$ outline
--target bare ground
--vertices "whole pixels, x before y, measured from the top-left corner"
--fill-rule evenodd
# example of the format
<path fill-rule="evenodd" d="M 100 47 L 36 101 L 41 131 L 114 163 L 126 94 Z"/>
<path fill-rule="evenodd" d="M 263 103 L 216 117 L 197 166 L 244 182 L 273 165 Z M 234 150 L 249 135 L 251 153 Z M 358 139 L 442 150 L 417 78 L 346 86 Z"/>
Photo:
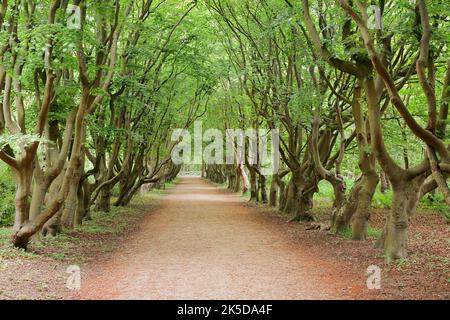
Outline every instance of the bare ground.
<path fill-rule="evenodd" d="M 339 269 L 341 277 L 355 280 L 347 288 L 353 299 L 450 299 L 450 228 L 445 218 L 440 214 L 425 211 L 421 210 L 419 214 L 410 221 L 409 231 L 408 248 L 409 255 L 407 259 L 386 264 L 381 251 L 373 247 L 378 235 L 370 237 L 367 241 L 354 241 L 345 237 L 332 235 L 325 231 L 307 230 L 309 224 L 297 223 L 286 223 L 287 219 L 271 209 L 258 206 L 259 210 L 288 233 L 290 238 L 318 259 L 323 259 L 332 263 L 335 269 Z M 367 290 L 365 282 L 367 278 L 366 271 L 369 265 L 376 265 L 382 269 L 381 290 Z M 371 229 L 381 232 L 388 209 L 373 209 L 370 220 Z M 329 218 L 330 207 L 326 206 L 315 210 L 315 215 L 319 221 L 326 222 Z"/>
<path fill-rule="evenodd" d="M 31 254 L 0 254 L 0 298 L 51 299 L 311 299 L 449 299 L 449 228 L 442 216 L 435 214 L 421 214 L 412 222 L 410 246 L 411 255 L 408 260 L 385 266 L 378 250 L 373 249 L 373 240 L 359 242 L 317 231 L 306 231 L 304 224 L 286 223 L 287 219 L 270 209 L 247 203 L 243 197 L 218 188 L 199 178 L 183 178 L 180 184 L 151 209 L 148 205 L 136 206 L 133 214 L 121 215 L 124 227 L 116 232 L 105 233 L 77 231 L 61 241 L 31 248 Z M 82 266 L 82 291 L 74 293 L 65 289 L 65 268 L 74 262 Z M 368 290 L 366 286 L 366 267 L 373 263 L 382 267 L 382 290 Z M 371 218 L 373 226 L 382 228 L 384 210 L 376 210 Z M 327 218 L 327 209 L 319 209 L 316 213 L 322 220 Z M 67 246 L 64 257 L 58 256 L 63 244 Z M 117 224 L 117 217 L 113 218 L 103 223 Z"/>
<path fill-rule="evenodd" d="M 340 290 L 347 287 L 351 282 L 340 278 L 339 273 L 329 261 L 316 258 L 287 237 L 278 227 L 257 214 L 256 210 L 244 206 L 239 196 L 222 192 L 215 187 L 197 178 L 185 178 L 163 201 L 160 208 L 144 221 L 139 231 L 130 238 L 113 258 L 98 265 L 87 277 L 79 298 L 86 299 L 106 298 L 111 299 L 323 299 L 343 297 L 345 293 Z"/>

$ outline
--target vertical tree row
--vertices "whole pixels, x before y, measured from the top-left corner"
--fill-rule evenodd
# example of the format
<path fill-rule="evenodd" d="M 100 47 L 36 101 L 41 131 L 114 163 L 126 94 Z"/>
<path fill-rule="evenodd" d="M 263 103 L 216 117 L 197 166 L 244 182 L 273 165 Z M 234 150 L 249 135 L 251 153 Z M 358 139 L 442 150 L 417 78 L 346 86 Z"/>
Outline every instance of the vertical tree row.
<path fill-rule="evenodd" d="M 335 1 L 236 1 L 226 2 L 211 0 L 206 5 L 215 19 L 214 27 L 222 34 L 222 44 L 233 67 L 225 91 L 236 99 L 226 102 L 229 108 L 234 108 L 241 120 L 240 127 L 280 129 L 280 153 L 283 165 L 279 172 L 271 177 L 270 204 L 293 216 L 292 220 L 313 220 L 313 195 L 317 192 L 320 180 L 328 181 L 334 190 L 334 200 L 330 215 L 329 229 L 339 234 L 351 225 L 353 239 L 366 240 L 372 200 L 381 176 L 382 188 L 392 185 L 393 195 L 391 209 L 377 245 L 384 250 L 387 261 L 406 257 L 408 223 L 421 197 L 438 187 L 448 205 L 450 196 L 447 180 L 449 172 L 448 115 L 450 66 L 448 56 L 449 37 L 443 31 L 448 24 L 448 17 L 441 9 L 444 4 L 439 1 L 391 2 Z M 250 165 L 246 160 L 245 165 L 250 178 L 251 200 L 265 202 L 266 177 L 261 174 L 260 164 Z M 354 147 L 357 151 L 359 172 L 354 178 L 351 189 L 347 190 L 341 165 Z M 405 142 L 413 140 L 420 147 L 413 157 L 408 156 L 408 144 L 400 148 L 392 144 L 395 139 Z M 224 166 L 220 169 L 216 167 L 214 171 L 223 171 L 222 180 L 235 169 Z M 379 8 L 381 20 L 376 20 L 371 14 L 371 5 Z M 393 128 L 401 133 L 399 138 L 392 135 L 385 127 Z M 374 28 L 374 22 L 382 23 L 382 28 Z M 400 149 L 403 157 L 396 157 Z"/>
<path fill-rule="evenodd" d="M 180 127 L 188 127 L 201 113 L 210 90 L 211 80 L 206 71 L 193 66 L 196 37 L 187 24 L 187 18 L 196 6 L 196 2 L 118 0 L 96 1 L 79 0 L 27 1 L 2 1 L 0 13 L 0 92 L 2 99 L 0 103 L 1 159 L 11 168 L 17 188 L 13 244 L 25 248 L 32 236 L 40 232 L 56 234 L 62 227 L 71 228 L 88 218 L 92 206 L 97 210 L 108 211 L 111 204 L 119 206 L 127 205 L 144 184 L 154 184 L 173 179 L 181 168 L 170 161 L 170 153 L 176 142 L 170 140 L 172 129 Z"/>

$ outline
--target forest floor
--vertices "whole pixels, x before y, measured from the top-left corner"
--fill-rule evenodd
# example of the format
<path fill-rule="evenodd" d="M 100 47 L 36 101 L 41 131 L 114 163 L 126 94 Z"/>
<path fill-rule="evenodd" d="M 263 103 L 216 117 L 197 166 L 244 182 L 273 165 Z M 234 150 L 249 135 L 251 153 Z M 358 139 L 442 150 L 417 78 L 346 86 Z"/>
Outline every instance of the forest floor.
<path fill-rule="evenodd" d="M 53 238 L 34 240 L 28 252 L 19 251 L 7 245 L 10 229 L 0 229 L 0 299 L 249 299 L 450 299 L 449 280 L 449 226 L 442 215 L 424 211 L 413 219 L 410 232 L 409 259 L 385 265 L 379 250 L 373 249 L 373 242 L 383 223 L 384 210 L 375 210 L 371 218 L 371 239 L 364 242 L 353 241 L 346 237 L 329 235 L 326 231 L 306 230 L 307 224 L 287 223 L 288 218 L 267 207 L 248 203 L 244 197 L 219 188 L 199 178 L 182 178 L 181 182 L 164 196 L 153 192 L 137 201 L 129 208 L 115 208 L 111 214 L 98 214 L 81 227 Z M 66 268 L 73 264 L 81 266 L 82 284 L 79 292 L 70 292 L 65 285 L 67 277 Z M 380 290 L 369 290 L 366 285 L 368 265 L 377 265 L 382 269 Z M 319 219 L 326 219 L 328 203 L 322 201 L 315 212 Z"/>

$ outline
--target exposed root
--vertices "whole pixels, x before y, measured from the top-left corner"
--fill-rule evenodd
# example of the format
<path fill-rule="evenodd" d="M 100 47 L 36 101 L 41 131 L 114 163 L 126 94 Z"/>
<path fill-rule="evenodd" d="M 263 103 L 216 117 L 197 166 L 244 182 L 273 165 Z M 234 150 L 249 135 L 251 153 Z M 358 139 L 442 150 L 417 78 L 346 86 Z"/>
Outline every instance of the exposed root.
<path fill-rule="evenodd" d="M 314 222 L 305 228 L 305 230 L 314 230 L 325 231 L 329 231 L 331 230 L 331 226 L 330 223 L 324 223 Z"/>

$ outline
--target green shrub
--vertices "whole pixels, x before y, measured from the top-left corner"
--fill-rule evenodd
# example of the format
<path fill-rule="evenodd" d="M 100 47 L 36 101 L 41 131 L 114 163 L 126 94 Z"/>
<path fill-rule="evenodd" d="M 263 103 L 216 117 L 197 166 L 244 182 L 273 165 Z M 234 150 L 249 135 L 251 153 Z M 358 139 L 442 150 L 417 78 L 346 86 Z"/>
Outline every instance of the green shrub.
<path fill-rule="evenodd" d="M 12 225 L 14 220 L 15 206 L 15 186 L 10 169 L 3 164 L 0 164 L 0 196 L 1 194 L 0 203 L 0 226 L 8 226 Z"/>
<path fill-rule="evenodd" d="M 392 200 L 392 192 L 389 191 L 389 192 L 384 193 L 384 194 L 378 191 L 376 191 L 373 197 L 372 205 L 377 208 L 382 208 L 387 209 L 391 208 Z"/>
<path fill-rule="evenodd" d="M 428 194 L 423 197 L 420 202 L 421 207 L 435 211 L 440 212 L 438 213 L 444 214 L 447 220 L 450 220 L 450 212 L 444 198 L 443 194 L 437 191 L 434 195 Z"/>

